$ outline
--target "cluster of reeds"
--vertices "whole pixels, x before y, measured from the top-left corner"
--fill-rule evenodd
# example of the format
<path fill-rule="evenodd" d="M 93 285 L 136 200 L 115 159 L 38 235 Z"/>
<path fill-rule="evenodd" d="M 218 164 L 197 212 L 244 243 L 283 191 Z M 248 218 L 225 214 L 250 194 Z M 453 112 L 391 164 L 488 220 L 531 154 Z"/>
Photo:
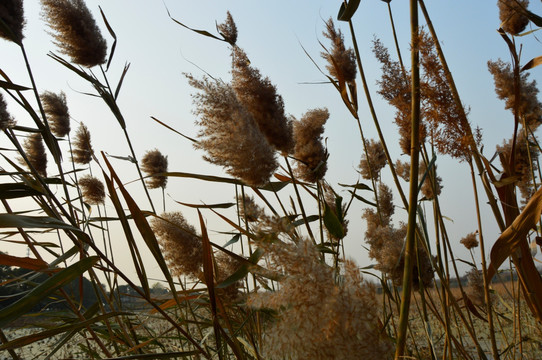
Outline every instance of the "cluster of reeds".
<path fill-rule="evenodd" d="M 326 182 L 329 156 L 323 135 L 331 110 L 321 107 L 309 108 L 299 119 L 287 114 L 283 100 L 272 80 L 266 77 L 238 43 L 238 29 L 230 12 L 216 33 L 185 28 L 226 43 L 231 51 L 231 80 L 185 75 L 193 90 L 194 113 L 199 131 L 196 139 L 190 139 L 208 162 L 222 167 L 229 178 L 168 170 L 168 158 L 155 148 L 137 159 L 117 97 L 129 66 L 125 66 L 115 89 L 107 73 L 116 44 L 114 28 L 101 13 L 104 26 L 115 43 L 110 47 L 84 0 L 41 0 L 42 13 L 59 54 L 49 53 L 51 59 L 88 82 L 112 113 L 124 133 L 130 156 L 148 201 L 142 204 L 126 189 L 127 179 L 115 170 L 108 155 L 93 148 L 90 131 L 82 122 L 73 127 L 66 94 L 41 90 L 25 50 L 23 0 L 0 2 L 0 37 L 19 48 L 32 85 L 15 84 L 0 70 L 0 129 L 10 145 L 0 151 L 7 169 L 2 169 L 0 227 L 6 229 L 3 239 L 28 248 L 29 257 L 0 254 L 0 265 L 25 269 L 24 276 L 0 279 L 0 286 L 25 289 L 7 298 L 15 301 L 0 310 L 0 349 L 16 359 L 24 358 L 19 349 L 44 339 L 55 338 L 54 346 L 43 355 L 48 359 L 67 352 L 77 335 L 77 345 L 71 356 L 78 358 L 361 359 L 415 358 L 464 359 L 534 358 L 541 354 L 542 280 L 534 264 L 531 243 L 541 240 L 539 224 L 542 207 L 536 131 L 542 120 L 542 107 L 535 82 L 529 79 L 528 71 L 540 63 L 539 57 L 522 66 L 517 39 L 529 24 L 542 28 L 541 18 L 528 10 L 528 0 L 499 0 L 501 34 L 512 62 L 490 61 L 487 66 L 495 81 L 496 94 L 514 116 L 513 134 L 496 151 L 499 163 L 482 155 L 481 131 L 471 125 L 423 0 L 410 0 L 411 60 L 407 66 L 397 45 L 397 62 L 380 39 L 370 45 L 383 70 L 377 91 L 394 109 L 401 149 L 410 159 L 402 162 L 390 154 L 373 102 L 351 20 L 361 1 L 342 2 L 338 18 L 347 33 L 331 18 L 323 24 L 322 71 L 347 108 L 360 135 L 360 180 L 350 186 Z M 443 184 L 435 160 L 439 153 L 470 165 L 473 189 L 473 212 L 479 226 L 459 241 L 471 254 L 471 259 L 458 259 L 439 201 Z M 193 178 L 205 184 L 220 183 L 231 187 L 232 203 L 215 204 L 211 199 L 202 199 L 203 204 L 179 203 L 179 209 L 166 211 L 164 189 L 173 177 Z M 362 224 L 369 257 L 375 262 L 368 273 L 345 252 L 344 242 L 351 224 Z M 12 337 L 9 330 L 39 306 L 62 302 L 62 312 L 41 312 L 32 335 Z M 502 234 L 491 248 L 486 247 L 480 206 L 488 203 Z M 379 138 L 367 139 L 360 121 L 358 87 L 360 82 Z M 231 240 L 222 247 L 215 242 L 204 215 L 212 216 L 230 228 Z M 160 295 L 149 283 L 148 266 L 142 259 L 142 252 L 150 253 L 162 274 Z M 34 126 L 19 126 L 7 107 L 6 97 L 25 111 Z M 511 281 L 497 292 L 492 283 L 508 258 Z M 148 189 L 162 189 L 163 212 L 157 212 Z M 460 276 L 458 260 L 469 265 L 468 283 L 452 284 Z M 351 217 L 352 203 L 360 201 L 367 206 L 359 218 Z M 191 225 L 180 209 L 198 214 L 199 223 Z M 117 257 L 131 260 L 131 273 L 117 265 Z M 113 253 L 112 241 L 124 241 L 125 253 Z M 393 221 L 399 208 L 407 212 L 407 223 Z M 95 301 L 86 306 L 81 299 L 91 291 Z M 393 183 L 385 183 L 382 173 L 389 170 Z M 394 28 L 390 0 L 384 2 Z M 74 282 L 78 283 L 77 294 L 66 289 Z M 109 229 L 112 225 L 120 227 L 120 237 Z M 84 288 L 83 275 L 92 289 Z"/>

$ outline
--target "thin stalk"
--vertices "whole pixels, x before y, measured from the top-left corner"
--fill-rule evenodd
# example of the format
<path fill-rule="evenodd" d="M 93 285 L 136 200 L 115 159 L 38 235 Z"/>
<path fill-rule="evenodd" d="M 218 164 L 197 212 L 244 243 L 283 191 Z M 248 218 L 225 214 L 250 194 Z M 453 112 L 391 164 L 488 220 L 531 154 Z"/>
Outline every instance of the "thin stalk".
<path fill-rule="evenodd" d="M 482 224 L 478 194 L 474 169 L 471 162 L 469 160 L 469 165 L 471 169 L 471 175 L 477 219 L 481 258 L 482 269 L 484 284 L 484 294 L 486 305 L 487 316 L 493 359 L 498 360 L 499 358 L 499 353 L 496 340 L 493 319 L 493 313 L 489 288 L 489 283 L 487 277 L 487 270 L 485 246 L 483 235 Z"/>
<path fill-rule="evenodd" d="M 410 180 L 407 234 L 404 255 L 404 272 L 403 276 L 401 305 L 397 343 L 395 355 L 396 360 L 401 359 L 405 353 L 406 339 L 411 298 L 413 268 L 416 245 L 416 226 L 418 183 L 420 143 L 419 138 L 420 114 L 420 77 L 419 50 L 418 5 L 417 0 L 410 0 L 411 43 L 412 41 L 411 58 L 412 67 L 411 84 L 411 153 Z"/>

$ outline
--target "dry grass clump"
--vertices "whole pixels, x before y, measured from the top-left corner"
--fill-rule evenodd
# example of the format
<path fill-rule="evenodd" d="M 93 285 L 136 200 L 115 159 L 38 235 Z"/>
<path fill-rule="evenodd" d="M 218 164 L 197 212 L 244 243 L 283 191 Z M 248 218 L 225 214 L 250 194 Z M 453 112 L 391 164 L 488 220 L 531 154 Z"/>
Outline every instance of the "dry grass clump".
<path fill-rule="evenodd" d="M 15 121 L 14 119 L 8 111 L 7 108 L 7 104 L 4 99 L 4 98 L 1 92 L 0 95 L 0 131 L 3 131 L 15 125 Z"/>
<path fill-rule="evenodd" d="M 323 178 L 327 170 L 327 162 L 328 154 L 322 143 L 322 136 L 324 129 L 324 125 L 329 117 L 329 113 L 326 108 L 308 110 L 299 121 L 294 121 L 294 137 L 295 141 L 294 156 L 297 161 L 296 175 L 303 180 L 310 182 L 315 182 Z"/>
<path fill-rule="evenodd" d="M 106 63 L 107 48 L 107 44 L 90 11 L 83 0 L 41 0 L 43 8 L 43 16 L 48 25 L 53 31 L 51 34 L 54 38 L 54 43 L 60 50 L 60 52 L 71 57 L 73 63 L 87 67 L 91 67 Z"/>
<path fill-rule="evenodd" d="M 530 0 L 498 0 L 499 14 L 502 29 L 511 34 L 516 35 L 523 31 L 529 23 L 529 19 L 524 15 L 523 11 L 527 9 Z"/>
<path fill-rule="evenodd" d="M 85 175 L 78 180 L 79 185 L 82 191 L 82 195 L 85 202 L 91 205 L 97 205 L 105 203 L 105 191 L 104 184 L 98 179 L 90 175 Z"/>
<path fill-rule="evenodd" d="M 274 243 L 264 245 L 273 260 L 276 270 L 286 275 L 280 283 L 280 288 L 273 292 L 258 293 L 251 295 L 248 302 L 251 307 L 272 309 L 276 311 L 276 317 L 266 324 L 264 330 L 264 354 L 271 359 L 358 359 L 388 359 L 393 349 L 393 344 L 380 327 L 378 319 L 378 302 L 374 285 L 364 280 L 355 264 L 349 260 L 345 263 L 343 275 L 336 281 L 336 275 L 333 269 L 321 261 L 318 251 L 309 241 L 301 240 L 296 244 Z"/>
<path fill-rule="evenodd" d="M 187 74 L 190 85 L 202 92 L 192 95 L 196 109 L 194 113 L 200 117 L 197 123 L 201 129 L 198 135 L 199 141 L 194 147 L 207 151 L 204 159 L 212 163 L 225 167 L 227 173 L 242 180 L 252 186 L 265 185 L 278 166 L 273 149 L 260 130 L 251 114 L 239 101 L 232 86 L 223 82 L 208 79 L 198 80 Z"/>
<path fill-rule="evenodd" d="M 141 168 L 147 175 L 151 176 L 146 182 L 148 187 L 152 189 L 160 188 L 164 189 L 167 184 L 167 180 L 168 180 L 166 176 L 153 176 L 153 175 L 162 173 L 166 173 L 168 170 L 168 163 L 167 156 L 162 155 L 160 151 L 156 149 L 146 152 L 141 161 Z"/>
<path fill-rule="evenodd" d="M 81 123 L 76 132 L 74 137 L 73 144 L 72 157 L 74 162 L 80 164 L 87 164 L 91 162 L 94 152 L 91 142 L 91 136 L 85 124 Z"/>
<path fill-rule="evenodd" d="M 4 23 L 4 25 L 0 26 L 0 37 L 16 43 L 21 43 L 24 37 L 23 31 L 25 24 L 23 1 L 21 0 L 2 0 L 0 3 L 0 21 Z"/>
<path fill-rule="evenodd" d="M 40 99 L 43 105 L 43 108 L 47 116 L 51 130 L 57 137 L 64 137 L 68 135 L 70 131 L 70 117 L 65 94 L 64 92 L 56 93 L 45 91 L 40 95 Z"/>
<path fill-rule="evenodd" d="M 26 138 L 23 144 L 23 148 L 25 152 L 26 156 L 28 160 L 32 166 L 41 176 L 46 177 L 47 175 L 47 157 L 44 146 L 43 139 L 40 133 L 33 133 Z M 24 164 L 24 160 L 20 162 Z"/>
<path fill-rule="evenodd" d="M 195 228 L 186 221 L 182 213 L 177 211 L 162 214 L 160 218 L 153 218 L 151 221 L 152 228 L 158 240 L 172 275 L 177 276 L 185 275 L 194 278 L 199 278 L 202 270 L 203 252 L 201 239 L 197 234 Z"/>

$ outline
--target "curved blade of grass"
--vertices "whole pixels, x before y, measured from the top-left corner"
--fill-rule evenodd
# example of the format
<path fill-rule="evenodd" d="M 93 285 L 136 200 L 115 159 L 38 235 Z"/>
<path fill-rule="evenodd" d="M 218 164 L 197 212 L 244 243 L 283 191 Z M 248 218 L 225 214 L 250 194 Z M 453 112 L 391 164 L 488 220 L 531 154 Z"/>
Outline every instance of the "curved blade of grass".
<path fill-rule="evenodd" d="M 204 208 L 208 209 L 219 208 L 229 208 L 237 204 L 233 203 L 229 203 L 209 204 L 190 204 L 177 201 L 174 201 L 177 203 L 188 207 L 200 209 Z"/>
<path fill-rule="evenodd" d="M 352 17 L 356 11 L 359 5 L 361 0 L 349 0 L 345 6 L 345 2 L 342 3 L 338 14 L 337 19 L 341 21 L 349 21 Z"/>
<path fill-rule="evenodd" d="M 490 255 L 491 262 L 488 269 L 488 280 L 491 280 L 500 266 L 514 251 L 522 241 L 526 241 L 527 236 L 531 230 L 536 227 L 542 213 L 542 189 L 539 189 L 531 198 L 521 213 L 505 231 L 500 236 L 492 247 Z"/>
<path fill-rule="evenodd" d="M 113 37 L 114 41 L 111 48 L 110 54 L 106 68 L 106 72 L 108 70 L 110 65 L 116 48 L 117 42 L 117 37 L 115 33 L 107 20 L 107 19 L 101 7 L 99 5 L 99 9 L 107 29 L 112 37 Z"/>
<path fill-rule="evenodd" d="M 43 270 L 48 268 L 48 264 L 44 261 L 39 259 L 35 259 L 27 257 L 19 257 L 8 255 L 9 254 L 0 253 L 0 265 L 11 267 L 11 266 L 15 266 L 21 268 L 38 271 Z"/>
<path fill-rule="evenodd" d="M 31 90 L 30 88 L 12 83 L 1 80 L 0 81 L 0 88 L 2 88 L 10 90 L 15 90 L 20 91 Z"/>
<path fill-rule="evenodd" d="M 523 66 L 520 71 L 522 72 L 526 70 L 531 69 L 542 64 L 542 56 L 539 56 L 532 59 Z"/>
<path fill-rule="evenodd" d="M 208 237 L 207 230 L 201 212 L 197 210 L 200 223 L 203 255 L 203 261 L 204 279 L 208 290 L 211 307 L 211 312 L 213 319 L 213 326 L 216 344 L 217 348 L 220 349 L 221 345 L 220 328 L 219 321 L 218 323 L 217 309 L 214 279 L 214 274 L 211 245 Z"/>
<path fill-rule="evenodd" d="M 359 190 L 364 190 L 373 191 L 373 189 L 367 185 L 362 183 L 357 183 L 353 185 L 342 184 L 340 183 L 337 185 L 339 185 L 343 187 L 350 187 Z"/>
<path fill-rule="evenodd" d="M 170 13 L 168 8 L 166 6 L 166 9 L 167 13 L 171 20 L 185 28 L 204 36 L 208 37 L 221 41 L 226 41 L 212 34 L 205 30 L 200 30 L 189 27 L 188 26 L 173 18 Z"/>
<path fill-rule="evenodd" d="M 11 199 L 32 196 L 43 195 L 44 193 L 23 183 L 7 183 L 3 184 L 0 184 L 0 199 Z"/>
<path fill-rule="evenodd" d="M 195 143 L 198 143 L 198 141 L 192 138 L 185 135 L 174 129 L 168 125 L 164 123 L 156 118 L 152 116 L 150 116 L 151 118 L 152 119 L 168 129 L 180 135 L 188 140 L 189 140 Z"/>
<path fill-rule="evenodd" d="M 376 207 L 378 206 L 374 203 L 370 201 L 369 201 L 362 197 L 356 194 L 352 191 L 349 190 L 349 193 L 351 193 L 353 197 L 367 204 L 372 206 Z"/>
<path fill-rule="evenodd" d="M 111 317 L 122 315 L 129 315 L 132 313 L 124 312 L 111 312 L 113 313 L 103 314 L 87 320 L 74 322 L 73 324 L 64 325 L 60 326 L 37 333 L 17 338 L 6 343 L 0 345 L 0 350 L 3 350 L 19 348 L 33 343 L 48 338 L 70 331 L 76 331 L 94 323 L 99 322 Z"/>
<path fill-rule="evenodd" d="M 99 258 L 95 256 L 85 258 L 74 264 L 60 271 L 37 286 L 16 302 L 0 310 L 0 328 L 3 328 L 13 321 L 29 311 L 37 304 L 49 295 L 58 289 L 76 279 L 98 262 Z"/>

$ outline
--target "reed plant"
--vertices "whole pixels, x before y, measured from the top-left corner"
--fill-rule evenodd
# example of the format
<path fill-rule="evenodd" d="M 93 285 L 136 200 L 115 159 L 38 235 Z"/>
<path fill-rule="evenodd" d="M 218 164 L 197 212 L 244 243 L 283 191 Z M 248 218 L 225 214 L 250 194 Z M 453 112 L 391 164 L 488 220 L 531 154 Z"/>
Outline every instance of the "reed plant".
<path fill-rule="evenodd" d="M 542 279 L 535 265 L 533 252 L 541 243 L 542 194 L 536 131 L 542 120 L 537 84 L 528 73 L 542 62 L 539 57 L 526 62 L 521 57 L 520 36 L 532 37 L 542 24 L 541 18 L 529 10 L 528 0 L 498 0 L 504 56 L 513 61 L 489 60 L 488 70 L 494 78 L 496 95 L 512 113 L 513 127 L 493 159 L 484 156 L 481 132 L 469 119 L 424 0 L 410 0 L 410 62 L 406 61 L 396 33 L 391 0 L 384 0 L 395 42 L 393 52 L 378 38 L 371 44 L 357 43 L 354 15 L 364 6 L 357 0 L 338 2 L 339 16 L 322 22 L 322 53 L 307 55 L 351 116 L 349 131 L 359 132 L 360 159 L 356 183 L 330 183 L 325 128 L 333 110 L 315 104 L 298 119 L 288 114 L 277 87 L 240 44 L 234 16 L 228 12 L 215 31 L 194 29 L 167 13 L 185 36 L 204 36 L 223 43 L 230 50 L 231 79 L 185 73 L 183 78 L 192 88 L 193 112 L 198 133 L 193 139 L 154 117 L 157 128 L 170 130 L 173 139 L 188 142 L 225 173 L 222 177 L 169 168 L 168 159 L 152 142 L 139 161 L 118 99 L 129 65 L 122 68 L 115 87 L 109 73 L 117 42 L 114 26 L 100 8 L 101 21 L 95 19 L 84 0 L 41 0 L 42 14 L 55 47 L 48 56 L 60 69 L 78 77 L 95 91 L 89 97 L 101 99 L 117 121 L 131 154 L 126 157 L 113 156 L 93 147 L 90 130 L 81 122 L 74 127 L 67 94 L 42 91 L 25 50 L 25 20 L 22 0 L 0 2 L 0 37 L 19 49 L 31 85 L 16 84 L 0 69 L 0 129 L 9 143 L 0 149 L 5 167 L 0 169 L 1 239 L 29 250 L 26 258 L 1 252 L 0 351 L 13 358 L 152 359 L 535 359 L 542 356 Z M 437 157 L 444 155 L 469 166 L 465 177 L 472 182 L 472 213 L 478 228 L 466 229 L 460 242 L 470 253 L 470 258 L 462 259 L 447 227 Z M 218 184 L 231 193 L 231 202 L 218 203 L 202 192 L 201 203 L 178 202 L 166 208 L 165 188 L 176 178 L 193 179 L 201 190 Z M 374 104 L 375 91 L 394 110 L 401 151 L 409 157 L 406 162 L 393 153 Z M 359 223 L 364 227 L 364 243 L 373 265 L 356 264 L 344 244 L 350 229 Z M 381 76 L 374 90 L 368 82 L 360 48 L 370 48 L 381 67 Z M 491 247 L 485 243 L 484 205 L 493 215 L 501 235 Z M 135 167 L 142 190 L 129 187 L 132 180 L 115 167 L 113 159 L 126 160 Z M 12 115 L 6 99 L 23 110 L 33 126 L 21 126 Z M 221 223 L 230 241 L 220 246 L 208 219 Z M 149 190 L 162 189 L 162 211 L 157 211 Z M 361 103 L 367 103 L 372 124 L 362 123 Z M 161 282 L 151 285 L 150 268 L 159 269 Z M 463 264 L 468 265 L 468 282 L 458 282 Z M 123 253 L 114 252 L 112 242 L 122 242 Z M 393 218 L 401 210 L 407 222 L 398 222 Z M 368 127 L 376 131 L 377 138 L 366 138 Z M 358 203 L 364 206 L 361 216 L 353 210 Z M 191 223 L 186 213 L 195 214 L 196 223 Z M 127 271 L 117 259 L 132 265 Z M 110 47 L 104 33 L 114 40 Z M 150 253 L 153 263 L 143 259 Z"/>

